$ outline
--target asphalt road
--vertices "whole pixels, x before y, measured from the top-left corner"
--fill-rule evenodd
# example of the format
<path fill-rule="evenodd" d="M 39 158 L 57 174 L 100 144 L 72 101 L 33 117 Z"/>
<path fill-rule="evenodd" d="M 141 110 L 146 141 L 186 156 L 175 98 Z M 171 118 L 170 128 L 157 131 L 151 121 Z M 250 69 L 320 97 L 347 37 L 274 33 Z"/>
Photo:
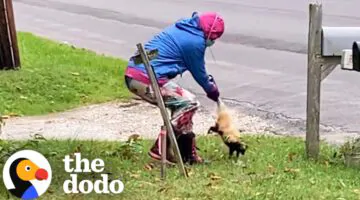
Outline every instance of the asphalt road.
<path fill-rule="evenodd" d="M 308 0 L 302 0 L 191 0 L 174 0 L 170 1 L 160 0 L 149 1 L 145 0 L 109 0 L 105 1 L 91 0 L 14 0 L 16 23 L 18 30 L 29 31 L 54 39 L 64 41 L 111 55 L 127 58 L 136 50 L 136 43 L 145 41 L 162 28 L 180 18 L 190 16 L 193 11 L 204 11 L 211 10 L 220 12 L 225 17 L 226 27 L 226 34 L 212 49 L 218 62 L 216 66 L 208 52 L 208 71 L 214 75 L 224 98 L 229 99 L 244 112 L 260 116 L 267 120 L 271 120 L 280 125 L 279 131 L 288 131 L 294 134 L 303 133 L 305 128 L 306 102 L 307 39 L 308 23 Z M 339 128 L 343 131 L 350 132 L 360 132 L 360 73 L 348 72 L 338 68 L 322 83 L 321 118 L 321 123 L 325 125 L 323 131 L 331 133 Z M 337 0 L 323 0 L 324 14 L 323 18 L 325 26 L 360 26 L 360 1 L 356 0 L 341 1 Z M 180 82 L 188 88 L 197 93 L 203 95 L 202 91 L 187 73 Z M 200 98 L 203 105 L 213 105 L 213 103 L 204 98 Z"/>

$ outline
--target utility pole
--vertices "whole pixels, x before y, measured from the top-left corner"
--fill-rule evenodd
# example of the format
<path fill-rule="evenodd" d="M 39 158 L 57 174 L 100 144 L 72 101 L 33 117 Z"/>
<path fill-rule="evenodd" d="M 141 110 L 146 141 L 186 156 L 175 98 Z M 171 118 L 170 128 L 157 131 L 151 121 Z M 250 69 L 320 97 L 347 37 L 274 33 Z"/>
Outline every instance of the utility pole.
<path fill-rule="evenodd" d="M 0 0 L 0 70 L 12 69 L 16 69 L 20 67 L 20 59 L 17 40 L 15 22 L 14 14 L 13 9 L 12 0 Z"/>

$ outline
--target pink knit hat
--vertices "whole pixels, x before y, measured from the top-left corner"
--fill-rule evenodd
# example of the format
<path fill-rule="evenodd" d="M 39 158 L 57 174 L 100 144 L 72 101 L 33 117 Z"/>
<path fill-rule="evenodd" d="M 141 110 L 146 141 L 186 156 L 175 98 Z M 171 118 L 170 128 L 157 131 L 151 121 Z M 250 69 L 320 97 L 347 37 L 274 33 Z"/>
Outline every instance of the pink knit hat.
<path fill-rule="evenodd" d="M 199 17 L 200 21 L 200 25 L 205 34 L 205 37 L 211 39 L 211 40 L 215 40 L 221 37 L 224 32 L 224 21 L 222 17 L 218 14 L 215 12 L 205 12 L 207 13 L 202 13 Z"/>

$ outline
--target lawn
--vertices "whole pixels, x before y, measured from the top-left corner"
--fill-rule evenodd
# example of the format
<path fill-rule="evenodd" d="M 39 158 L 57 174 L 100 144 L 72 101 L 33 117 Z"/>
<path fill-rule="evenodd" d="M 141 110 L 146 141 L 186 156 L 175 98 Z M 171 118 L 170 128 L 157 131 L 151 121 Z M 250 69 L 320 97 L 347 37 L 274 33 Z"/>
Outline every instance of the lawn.
<path fill-rule="evenodd" d="M 1 82 L 0 91 L 0 114 L 36 115 L 67 110 L 82 105 L 97 103 L 118 99 L 123 100 L 128 99 L 129 94 L 123 82 L 123 76 L 126 62 L 115 58 L 102 56 L 90 51 L 76 48 L 38 37 L 30 33 L 18 32 L 18 38 L 22 67 L 19 71 L 0 71 L 0 78 Z"/>
<path fill-rule="evenodd" d="M 360 178 L 358 170 L 345 168 L 341 160 L 333 154 L 338 150 L 323 144 L 321 151 L 321 159 L 317 162 L 306 160 L 304 156 L 304 142 L 299 139 L 287 137 L 277 138 L 266 136 L 253 136 L 247 135 L 245 138 L 250 147 L 246 155 L 236 162 L 227 159 L 227 150 L 218 137 L 212 136 L 199 138 L 200 155 L 212 162 L 206 165 L 188 166 L 190 177 L 185 179 L 179 175 L 176 167 L 168 168 L 166 181 L 162 183 L 160 179 L 160 171 L 157 165 L 148 165 L 149 159 L 146 153 L 153 141 L 141 140 L 131 144 L 115 142 L 81 141 L 56 141 L 36 140 L 24 142 L 0 141 L 0 170 L 8 155 L 18 148 L 36 149 L 47 157 L 52 167 L 53 175 L 52 183 L 48 191 L 41 199 L 174 199 L 272 199 L 276 200 L 303 199 L 360 199 Z M 66 195 L 62 190 L 62 183 L 71 176 L 64 171 L 63 156 L 81 151 L 83 157 L 90 159 L 101 158 L 105 161 L 105 171 L 110 173 L 110 178 L 121 178 L 125 186 L 123 193 L 116 195 L 98 195 L 94 194 L 82 195 Z M 100 175 L 88 174 L 79 177 L 92 180 Z M 0 196 L 6 197 L 7 193 L 4 187 L 0 183 Z"/>
<path fill-rule="evenodd" d="M 227 149 L 217 136 L 199 137 L 198 144 L 202 156 L 210 161 L 210 164 L 195 166 L 187 166 L 190 176 L 187 180 L 180 176 L 176 167 L 168 168 L 166 182 L 159 180 L 160 174 L 159 166 L 149 164 L 148 150 L 153 141 L 141 140 L 134 143 L 96 141 L 64 140 L 59 141 L 42 139 L 36 139 L 25 141 L 10 141 L 0 140 L 0 167 L 1 171 L 8 157 L 17 150 L 32 149 L 44 154 L 51 164 L 53 174 L 52 183 L 47 193 L 40 199 L 198 199 L 285 199 L 360 199 L 360 178 L 358 170 L 344 167 L 342 159 L 335 155 L 337 148 L 322 144 L 320 161 L 308 161 L 304 156 L 304 141 L 295 138 L 285 137 L 252 136 L 248 135 L 244 137 L 250 147 L 246 155 L 237 162 L 227 159 Z M 37 37 L 29 33 L 18 33 L 22 67 L 19 71 L 0 71 L 0 114 L 36 115 L 62 111 L 82 105 L 97 103 L 118 99 L 123 100 L 129 99 L 130 95 L 123 82 L 123 76 L 126 62 L 115 58 L 101 56 L 87 50 L 73 48 L 73 47 Z M 81 152 L 83 157 L 89 159 L 102 158 L 105 162 L 105 171 L 113 179 L 121 178 L 125 185 L 124 192 L 118 195 L 97 195 L 93 193 L 86 195 L 76 194 L 68 195 L 63 192 L 63 182 L 71 177 L 65 172 L 63 160 L 66 155 L 71 155 L 76 152 Z M 90 173 L 79 175 L 79 180 L 88 179 L 95 181 L 100 178 L 99 174 Z M 1 182 L 0 187 L 0 199 L 8 199 L 9 195 Z M 0 172 L 0 180 L 2 180 L 2 171 Z"/>

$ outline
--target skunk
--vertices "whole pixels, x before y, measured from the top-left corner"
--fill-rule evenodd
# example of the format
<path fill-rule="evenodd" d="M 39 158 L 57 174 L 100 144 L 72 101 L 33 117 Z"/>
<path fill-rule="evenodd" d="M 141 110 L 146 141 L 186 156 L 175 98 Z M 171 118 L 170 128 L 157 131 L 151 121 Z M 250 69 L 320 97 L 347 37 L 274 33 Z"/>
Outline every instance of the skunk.
<path fill-rule="evenodd" d="M 215 126 L 211 126 L 208 131 L 208 135 L 212 132 L 214 132 L 218 133 L 221 137 L 223 141 L 227 146 L 229 149 L 229 157 L 230 159 L 235 151 L 236 151 L 236 155 L 238 159 L 240 152 L 243 156 L 245 154 L 247 147 L 247 145 L 240 140 L 240 133 L 241 131 L 234 126 L 229 112 L 226 107 L 222 102 L 218 102 L 217 120 L 216 121 Z"/>

